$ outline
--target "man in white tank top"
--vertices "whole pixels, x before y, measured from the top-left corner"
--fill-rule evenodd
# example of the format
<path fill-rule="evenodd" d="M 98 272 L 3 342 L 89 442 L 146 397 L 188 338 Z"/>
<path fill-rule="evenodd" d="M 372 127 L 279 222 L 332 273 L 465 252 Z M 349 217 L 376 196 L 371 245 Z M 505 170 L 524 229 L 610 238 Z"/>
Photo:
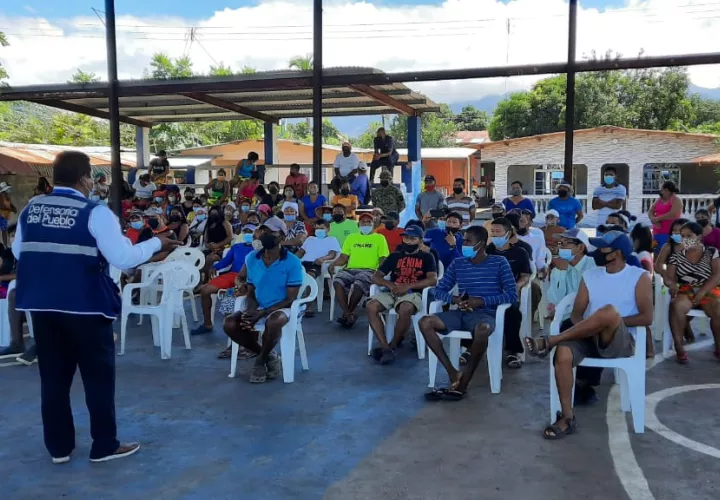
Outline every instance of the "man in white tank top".
<path fill-rule="evenodd" d="M 556 336 L 524 339 L 531 355 L 544 356 L 553 348 L 557 347 L 554 359 L 556 381 L 562 410 L 554 424 L 545 429 L 543 436 L 548 439 L 558 439 L 572 433 L 577 425 L 572 406 L 573 370 L 585 357 L 617 358 L 633 356 L 635 341 L 628 331 L 629 327 L 645 327 L 650 325 L 653 319 L 652 288 L 650 277 L 643 269 L 627 265 L 626 261 L 633 251 L 632 243 L 625 233 L 618 231 L 610 231 L 600 238 L 590 238 L 590 244 L 596 247 L 597 260 L 604 261 L 604 266 L 588 270 L 584 274 L 574 303 L 571 319 L 573 326 Z"/>

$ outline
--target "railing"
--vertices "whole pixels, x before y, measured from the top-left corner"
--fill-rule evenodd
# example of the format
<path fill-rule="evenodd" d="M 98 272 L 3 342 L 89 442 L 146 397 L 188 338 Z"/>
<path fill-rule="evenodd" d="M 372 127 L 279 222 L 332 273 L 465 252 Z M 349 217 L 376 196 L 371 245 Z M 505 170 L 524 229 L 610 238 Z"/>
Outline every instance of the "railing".
<path fill-rule="evenodd" d="M 683 203 L 683 217 L 688 218 L 692 218 L 697 210 L 710 207 L 718 194 L 709 194 L 686 195 L 681 194 L 677 195 Z M 646 214 L 654 202 L 658 199 L 658 195 L 642 195 L 642 213 Z"/>

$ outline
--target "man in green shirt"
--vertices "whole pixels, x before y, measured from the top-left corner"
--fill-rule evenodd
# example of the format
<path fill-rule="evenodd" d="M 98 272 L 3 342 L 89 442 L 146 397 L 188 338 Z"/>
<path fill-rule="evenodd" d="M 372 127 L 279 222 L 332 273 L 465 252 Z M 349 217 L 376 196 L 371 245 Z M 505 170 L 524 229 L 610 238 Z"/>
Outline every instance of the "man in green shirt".
<path fill-rule="evenodd" d="M 332 222 L 330 223 L 329 236 L 336 238 L 342 248 L 346 238 L 350 235 L 359 233 L 358 223 L 352 220 L 346 219 L 346 206 L 337 203 L 332 210 Z"/>

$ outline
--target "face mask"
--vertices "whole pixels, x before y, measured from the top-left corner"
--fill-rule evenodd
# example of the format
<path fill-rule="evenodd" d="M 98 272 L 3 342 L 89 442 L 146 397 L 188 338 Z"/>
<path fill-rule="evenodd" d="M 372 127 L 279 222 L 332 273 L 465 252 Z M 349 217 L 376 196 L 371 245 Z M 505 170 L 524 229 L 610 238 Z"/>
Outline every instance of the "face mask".
<path fill-rule="evenodd" d="M 707 219 L 698 219 L 696 222 L 703 228 L 707 227 L 709 225 L 710 221 Z"/>
<path fill-rule="evenodd" d="M 169 203 L 174 204 L 176 202 L 176 198 L 174 197 L 169 197 L 168 199 Z"/>
<path fill-rule="evenodd" d="M 512 188 L 511 191 L 511 195 L 514 196 L 519 196 L 523 193 L 522 192 L 521 188 Z"/>
<path fill-rule="evenodd" d="M 389 185 L 389 181 L 385 180 L 383 180 L 380 182 L 381 186 L 386 187 Z"/>
<path fill-rule="evenodd" d="M 343 214 L 333 214 L 332 216 L 332 220 L 337 223 L 340 223 L 344 221 L 345 217 Z"/>
<path fill-rule="evenodd" d="M 162 197 L 155 197 L 155 202 L 160 203 L 162 203 L 164 200 L 164 198 Z"/>
<path fill-rule="evenodd" d="M 268 189 L 268 190 L 270 194 L 277 194 L 278 192 L 278 188 L 274 186 L 273 186 Z"/>
<path fill-rule="evenodd" d="M 261 235 L 260 240 L 262 247 L 266 250 L 272 250 L 276 248 L 278 244 L 278 239 L 274 234 L 266 234 Z"/>
<path fill-rule="evenodd" d="M 259 240 L 253 240 L 252 243 L 253 250 L 258 251 L 262 249 L 263 247 L 262 242 Z"/>
<path fill-rule="evenodd" d="M 349 195 L 350 190 L 346 188 L 342 188 L 344 189 L 341 189 L 341 194 L 345 196 Z"/>
<path fill-rule="evenodd" d="M 209 219 L 212 220 L 216 221 L 222 219 L 222 215 L 220 213 L 216 212 L 211 212 L 209 215 Z"/>
<path fill-rule="evenodd" d="M 447 232 L 453 234 L 457 233 L 460 229 L 459 227 L 446 227 Z"/>
<path fill-rule="evenodd" d="M 185 195 L 185 200 L 188 201 L 192 200 L 193 199 L 193 195 L 189 194 L 187 195 Z"/>
<path fill-rule="evenodd" d="M 144 226 L 144 225 L 143 221 L 134 221 L 130 223 L 130 225 L 133 229 L 138 230 L 142 229 Z"/>
<path fill-rule="evenodd" d="M 606 175 L 605 177 L 604 175 L 604 180 L 605 184 L 610 185 L 614 184 L 615 178 L 613 175 Z"/>
<path fill-rule="evenodd" d="M 180 223 L 182 222 L 182 218 L 178 215 L 174 215 L 170 217 L 169 220 L 172 223 Z"/>
<path fill-rule="evenodd" d="M 509 238 L 509 234 L 505 234 L 504 236 L 500 237 L 492 237 L 492 242 L 496 248 L 500 248 L 504 246 L 507 242 Z"/>
<path fill-rule="evenodd" d="M 557 225 L 557 221 L 554 219 L 550 219 L 552 220 L 546 220 L 546 226 L 551 227 L 553 227 Z"/>
<path fill-rule="evenodd" d="M 463 188 L 459 187 L 455 187 L 453 190 L 453 191 L 455 194 L 459 194 L 463 193 Z"/>
<path fill-rule="evenodd" d="M 562 198 L 567 197 L 569 193 L 567 190 L 559 190 L 558 192 L 558 196 Z"/>
<path fill-rule="evenodd" d="M 605 267 L 608 262 L 609 262 L 607 258 L 608 254 L 604 253 L 599 250 L 596 250 L 592 255 L 596 266 L 601 267 Z"/>
<path fill-rule="evenodd" d="M 427 192 L 431 192 L 435 191 L 436 186 L 434 184 L 432 185 L 427 185 L 426 184 L 425 189 Z"/>
<path fill-rule="evenodd" d="M 241 241 L 246 244 L 251 244 L 253 241 L 253 234 L 251 233 L 242 233 L 241 237 Z"/>
<path fill-rule="evenodd" d="M 284 194 L 286 198 L 290 198 L 294 197 L 294 193 L 291 191 L 285 191 Z"/>
<path fill-rule="evenodd" d="M 151 229 L 156 230 L 160 225 L 160 221 L 157 219 L 149 219 L 148 221 L 148 225 Z"/>
<path fill-rule="evenodd" d="M 90 198 L 91 201 L 98 202 L 100 200 L 100 196 L 98 195 L 91 195 Z"/>
<path fill-rule="evenodd" d="M 395 228 L 396 226 L 396 222 L 394 221 L 388 221 L 384 223 L 385 228 L 389 230 L 391 230 Z"/>
<path fill-rule="evenodd" d="M 248 205 L 243 205 L 241 206 L 241 210 L 244 214 L 245 213 L 249 212 L 250 208 Z"/>
<path fill-rule="evenodd" d="M 562 259 L 568 261 L 572 260 L 573 257 L 572 250 L 567 248 L 562 248 L 558 250 L 558 256 Z"/>
<path fill-rule="evenodd" d="M 441 220 L 437 222 L 437 227 L 442 230 L 445 230 L 446 228 L 446 221 Z"/>
<path fill-rule="evenodd" d="M 701 244 L 701 239 L 698 237 L 691 237 L 689 238 L 682 238 L 682 242 L 683 246 L 686 250 L 689 249 L 693 249 L 699 247 Z"/>
<path fill-rule="evenodd" d="M 327 231 L 324 229 L 316 229 L 315 234 L 316 237 L 322 239 L 324 239 L 327 235 Z"/>
<path fill-rule="evenodd" d="M 373 227 L 371 226 L 360 226 L 359 229 L 361 234 L 365 235 L 369 235 L 372 231 Z"/>
<path fill-rule="evenodd" d="M 407 253 L 413 253 L 417 251 L 419 247 L 419 244 L 415 244 L 413 245 L 404 243 L 403 246 L 403 250 Z"/>
<path fill-rule="evenodd" d="M 343 155 L 346 157 L 348 157 L 350 155 L 351 151 L 349 148 L 342 148 Z"/>
<path fill-rule="evenodd" d="M 670 237 L 673 242 L 678 244 L 681 243 L 682 239 L 682 236 L 679 234 L 672 234 Z"/>
<path fill-rule="evenodd" d="M 526 228 L 519 228 L 518 230 L 518 234 L 521 235 L 527 235 L 528 231 L 528 229 Z"/>
<path fill-rule="evenodd" d="M 474 258 L 477 252 L 474 248 L 474 246 L 467 246 L 463 245 L 462 248 L 462 253 L 463 257 L 468 258 Z"/>
<path fill-rule="evenodd" d="M 296 219 L 296 215 L 284 215 L 284 220 L 288 222 L 294 222 Z"/>
<path fill-rule="evenodd" d="M 196 214 L 196 219 L 201 222 L 206 220 L 207 216 L 206 214 L 198 214 L 197 216 Z"/>

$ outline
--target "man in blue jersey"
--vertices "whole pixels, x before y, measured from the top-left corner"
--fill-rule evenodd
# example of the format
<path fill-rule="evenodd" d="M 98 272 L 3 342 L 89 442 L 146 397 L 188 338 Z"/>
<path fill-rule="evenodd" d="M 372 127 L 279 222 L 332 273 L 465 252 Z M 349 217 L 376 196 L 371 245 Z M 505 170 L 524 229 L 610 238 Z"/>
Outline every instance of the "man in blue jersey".
<path fill-rule="evenodd" d="M 117 288 L 109 275 L 109 264 L 121 270 L 134 268 L 150 259 L 154 253 L 172 250 L 181 244 L 165 235 L 157 235 L 144 242 L 134 245 L 123 235 L 117 218 L 106 205 L 87 200 L 93 185 L 90 158 L 82 152 L 67 151 L 59 154 L 54 161 L 53 170 L 54 189 L 51 194 L 34 197 L 20 214 L 12 250 L 18 261 L 16 284 L 16 308 L 31 314 L 37 350 L 41 387 L 41 407 L 45 444 L 55 464 L 68 463 L 75 446 L 75 431 L 70 400 L 70 392 L 75 372 L 79 368 L 83 381 L 93 443 L 90 452 L 90 462 L 103 462 L 131 455 L 139 449 L 139 443 L 120 444 L 116 436 L 115 402 L 115 351 L 112 324 L 120 310 L 121 303 Z"/>
<path fill-rule="evenodd" d="M 469 226 L 464 234 L 462 250 L 463 257 L 453 261 L 435 288 L 435 299 L 458 306 L 456 309 L 424 317 L 420 322 L 420 328 L 429 348 L 433 351 L 445 368 L 451 381 L 450 388 L 436 389 L 426 394 L 426 399 L 456 401 L 464 398 L 467 394 L 467 387 L 488 345 L 488 340 L 494 329 L 496 308 L 501 304 L 512 304 L 518 300 L 515 281 L 510 265 L 505 257 L 486 254 L 487 230 L 481 226 Z M 472 331 L 473 339 L 469 350 L 470 354 L 465 371 L 461 373 L 454 368 L 438 336 L 454 330 Z M 452 290 L 456 285 L 459 291 L 458 295 L 453 295 Z"/>

